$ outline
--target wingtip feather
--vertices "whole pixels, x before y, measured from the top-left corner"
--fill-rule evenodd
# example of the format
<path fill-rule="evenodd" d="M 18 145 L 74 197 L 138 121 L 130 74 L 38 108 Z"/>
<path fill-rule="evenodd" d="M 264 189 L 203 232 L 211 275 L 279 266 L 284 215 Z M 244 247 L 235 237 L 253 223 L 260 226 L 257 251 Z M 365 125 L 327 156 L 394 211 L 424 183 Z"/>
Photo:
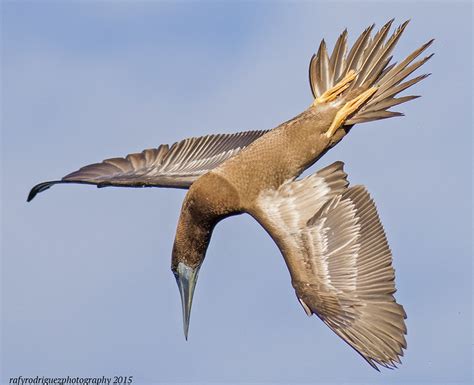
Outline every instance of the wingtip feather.
<path fill-rule="evenodd" d="M 37 194 L 44 191 L 48 189 L 53 185 L 61 182 L 59 181 L 50 181 L 46 182 L 43 182 L 36 185 L 31 189 L 29 193 L 27 198 L 27 202 L 31 201 L 35 198 Z"/>

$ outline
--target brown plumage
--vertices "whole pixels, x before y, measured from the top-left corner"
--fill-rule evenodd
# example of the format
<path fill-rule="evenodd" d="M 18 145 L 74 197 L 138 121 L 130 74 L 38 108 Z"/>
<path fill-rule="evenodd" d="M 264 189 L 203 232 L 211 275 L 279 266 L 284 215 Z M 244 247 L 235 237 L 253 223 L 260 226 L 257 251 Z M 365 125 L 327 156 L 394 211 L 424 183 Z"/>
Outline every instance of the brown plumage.
<path fill-rule="evenodd" d="M 417 96 L 395 96 L 428 75 L 405 79 L 432 56 L 413 62 L 433 41 L 426 43 L 398 64 L 390 64 L 392 51 L 407 25 L 406 21 L 387 39 L 392 20 L 372 37 L 373 26 L 365 29 L 347 54 L 347 30 L 341 34 L 329 56 L 324 40 L 310 62 L 309 75 L 314 101 L 310 107 L 294 118 L 269 131 L 253 131 L 230 135 L 213 135 L 181 141 L 169 148 L 164 146 L 86 166 L 58 181 L 44 182 L 34 187 L 27 198 L 29 202 L 38 193 L 58 183 L 82 183 L 106 186 L 189 188 L 182 207 L 173 249 L 172 268 L 177 280 L 182 299 L 185 335 L 187 336 L 194 287 L 215 225 L 224 218 L 247 212 L 262 225 L 279 247 L 288 267 L 297 298 L 308 315 L 315 314 L 373 366 L 395 367 L 406 346 L 405 311 L 394 299 L 395 287 L 391 253 L 373 201 L 363 186 L 348 187 L 342 162 L 337 162 L 303 179 L 295 179 L 343 138 L 354 124 L 401 115 L 388 109 Z"/>

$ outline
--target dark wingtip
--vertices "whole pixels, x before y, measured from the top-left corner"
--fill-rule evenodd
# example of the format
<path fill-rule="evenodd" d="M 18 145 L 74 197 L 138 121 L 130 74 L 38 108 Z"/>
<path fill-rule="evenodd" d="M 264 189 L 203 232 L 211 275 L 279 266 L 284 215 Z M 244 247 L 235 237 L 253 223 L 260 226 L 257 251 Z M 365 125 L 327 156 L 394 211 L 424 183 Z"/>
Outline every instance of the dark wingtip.
<path fill-rule="evenodd" d="M 27 202 L 29 202 L 34 199 L 37 194 L 48 189 L 53 185 L 57 183 L 60 183 L 60 181 L 47 181 L 49 182 L 45 182 L 35 185 L 30 191 L 27 198 Z"/>

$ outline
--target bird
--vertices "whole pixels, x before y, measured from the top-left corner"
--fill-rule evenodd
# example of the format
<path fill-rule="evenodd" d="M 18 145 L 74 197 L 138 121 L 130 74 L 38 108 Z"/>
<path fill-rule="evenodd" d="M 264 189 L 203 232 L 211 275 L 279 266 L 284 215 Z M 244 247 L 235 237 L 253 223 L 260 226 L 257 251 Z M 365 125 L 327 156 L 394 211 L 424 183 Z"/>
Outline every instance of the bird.
<path fill-rule="evenodd" d="M 431 58 L 433 54 L 417 59 L 432 43 L 434 38 L 422 45 L 400 62 L 392 62 L 392 51 L 410 21 L 406 21 L 390 32 L 394 18 L 375 32 L 373 24 L 364 30 L 349 49 L 347 28 L 340 34 L 330 55 L 323 38 L 309 65 L 309 82 L 313 97 L 312 102 L 302 113 L 270 130 L 248 131 L 232 134 L 215 134 L 181 140 L 170 146 L 164 145 L 85 166 L 61 179 L 39 183 L 31 189 L 27 201 L 56 184 L 90 184 L 99 187 L 167 187 L 188 189 L 182 205 L 172 251 L 171 266 L 181 297 L 184 335 L 187 340 L 193 297 L 198 276 L 215 226 L 223 219 L 240 214 L 248 214 L 256 220 L 276 243 L 286 263 L 297 299 L 308 316 L 316 315 L 375 369 L 397 367 L 406 347 L 405 308 L 395 300 L 395 276 L 390 248 L 373 199 L 364 185 L 350 186 L 341 160 L 303 178 L 301 174 L 344 138 L 356 124 L 404 115 L 388 109 L 419 97 L 414 95 L 397 97 L 400 93 L 431 74 L 424 74 L 414 77 L 409 76 Z"/>

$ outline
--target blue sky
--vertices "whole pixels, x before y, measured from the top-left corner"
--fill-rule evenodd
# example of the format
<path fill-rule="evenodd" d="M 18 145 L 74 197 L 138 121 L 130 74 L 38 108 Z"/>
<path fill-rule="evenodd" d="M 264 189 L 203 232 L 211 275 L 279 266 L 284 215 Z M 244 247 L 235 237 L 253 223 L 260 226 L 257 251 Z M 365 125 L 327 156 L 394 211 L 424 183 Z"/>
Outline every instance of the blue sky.
<path fill-rule="evenodd" d="M 290 3 L 238 2 L 80 2 L 2 2 L 2 29 L 2 382 L 19 375 L 133 376 L 138 384 L 179 383 L 387 383 L 392 384 L 469 383 L 472 378 L 472 9 L 471 2 L 294 2 Z M 295 297 L 283 259 L 267 234 L 248 215 L 229 218 L 217 226 L 196 289 L 188 343 L 183 338 L 179 292 L 170 270 L 171 247 L 184 191 L 160 189 L 96 189 L 90 186 L 57 186 L 28 204 L 24 201 L 29 190 L 37 182 L 58 178 L 86 164 L 198 135 L 273 127 L 299 113 L 311 103 L 306 66 L 322 37 L 332 44 L 346 26 L 352 40 L 372 21 L 379 26 L 394 16 L 397 23 L 412 19 L 394 54 L 399 60 L 433 36 L 435 57 L 423 67 L 434 74 L 412 90 L 424 97 L 401 107 L 405 117 L 356 126 L 345 139 L 314 166 L 313 170 L 337 160 L 345 161 L 351 183 L 366 185 L 376 202 L 392 248 L 397 277 L 397 298 L 408 312 L 408 349 L 401 368 L 377 373 L 315 317 L 307 318 Z"/>

